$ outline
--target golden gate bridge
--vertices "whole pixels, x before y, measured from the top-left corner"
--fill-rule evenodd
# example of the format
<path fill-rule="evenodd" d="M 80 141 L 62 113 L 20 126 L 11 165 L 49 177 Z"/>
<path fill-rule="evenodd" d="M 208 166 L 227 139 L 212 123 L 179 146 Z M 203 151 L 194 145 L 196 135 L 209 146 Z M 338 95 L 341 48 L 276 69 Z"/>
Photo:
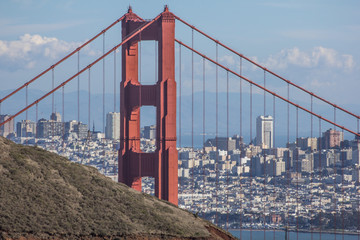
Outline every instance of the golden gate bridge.
<path fill-rule="evenodd" d="M 78 121 L 83 112 L 87 113 L 87 122 L 90 129 L 94 109 L 90 95 L 91 91 L 92 69 L 102 63 L 102 84 L 103 88 L 102 107 L 103 126 L 105 121 L 105 88 L 107 67 L 106 62 L 114 65 L 114 113 L 117 103 L 120 108 L 120 143 L 118 171 L 119 181 L 141 191 L 141 177 L 150 176 L 155 179 L 155 196 L 178 205 L 178 178 L 178 147 L 183 147 L 182 139 L 184 128 L 184 119 L 190 117 L 191 147 L 194 152 L 194 135 L 201 133 L 203 145 L 209 129 L 215 138 L 213 146 L 216 150 L 214 174 L 216 185 L 213 195 L 213 204 L 216 214 L 215 222 L 218 223 L 218 213 L 221 188 L 227 188 L 219 178 L 226 177 L 228 185 L 230 170 L 226 170 L 226 176 L 221 176 L 219 151 L 220 137 L 230 138 L 230 132 L 238 132 L 240 136 L 244 136 L 244 129 L 248 129 L 249 145 L 253 144 L 253 125 L 255 114 L 266 116 L 271 114 L 274 122 L 282 122 L 281 129 L 286 133 L 287 143 L 290 144 L 290 138 L 295 132 L 296 146 L 298 148 L 299 130 L 307 129 L 312 138 L 318 134 L 321 139 L 322 130 L 331 127 L 356 139 L 360 139 L 359 122 L 360 116 L 325 99 L 259 64 L 197 28 L 173 13 L 166 7 L 162 13 L 150 20 L 145 20 L 134 13 L 130 7 L 127 13 L 70 53 L 30 80 L 0 99 L 0 115 L 11 98 L 15 98 L 25 90 L 25 99 L 23 108 L 13 110 L 0 125 L 4 128 L 17 117 L 25 115 L 26 120 L 30 119 L 27 112 L 34 111 L 37 123 L 39 112 L 39 106 L 51 97 L 52 101 L 52 113 L 56 112 L 54 94 L 61 91 L 61 105 L 63 120 L 68 108 L 76 108 Z M 154 106 L 156 110 L 156 151 L 151 153 L 142 152 L 140 145 L 140 110 L 142 106 Z M 143 41 L 155 41 L 155 85 L 143 85 L 142 80 L 149 76 L 141 76 Z M 90 62 L 85 67 L 80 68 L 80 52 L 102 36 L 103 38 L 103 50 L 101 56 Z M 40 79 L 51 79 L 51 91 L 29 103 L 29 86 L 37 84 Z M 77 61 L 77 70 L 55 86 L 55 70 L 74 57 Z M 300 159 L 295 159 L 296 165 L 285 164 L 284 184 L 290 186 L 292 176 L 298 179 L 301 175 Z M 105 41 L 106 33 L 121 23 L 121 41 L 111 48 L 105 50 Z M 77 81 L 77 101 L 70 106 L 64 105 L 65 89 L 70 83 Z M 207 54 L 195 48 L 195 35 L 209 40 L 214 50 Z M 88 99 L 86 112 L 80 102 L 80 77 L 88 81 Z M 220 60 L 219 50 L 228 52 L 239 59 L 238 66 L 229 66 Z M 191 34 L 189 43 L 180 36 L 175 36 L 175 22 L 187 27 Z M 278 195 L 285 194 L 284 205 L 289 206 L 289 192 L 282 193 L 274 192 L 264 178 L 263 195 L 272 194 Z M 118 88 L 116 80 L 119 75 L 116 60 L 121 54 L 121 81 L 118 98 L 116 92 Z M 184 104 L 183 94 L 184 84 L 190 88 L 191 102 Z M 325 116 L 315 110 L 315 103 L 329 107 Z M 316 172 L 312 163 L 310 178 L 312 182 L 318 174 L 321 178 L 322 171 Z M 337 219 L 334 213 L 335 226 L 340 225 L 344 226 L 344 217 Z M 250 184 L 255 177 L 249 170 L 250 196 L 255 187 Z M 271 87 L 273 81 L 283 84 L 278 92 Z M 295 230 L 299 233 L 299 216 L 292 223 Z M 319 227 L 310 226 L 309 230 L 322 233 L 321 222 Z M 213 87 L 211 96 L 216 99 L 210 99 L 206 96 L 209 86 Z M 239 213 L 238 225 L 241 230 L 244 216 Z M 191 109 L 189 116 L 183 116 L 184 107 Z M 195 90 L 201 93 L 200 101 L 195 101 Z M 258 71 L 254 76 L 247 76 L 246 71 Z M 357 205 L 354 209 L 359 212 L 359 192 L 357 192 Z M 241 201 L 238 207 L 242 213 L 246 210 Z M 193 188 L 196 173 L 192 170 L 191 175 Z M 205 168 L 202 174 L 204 185 L 207 178 Z M 335 199 L 332 211 L 336 213 L 338 209 Z M 210 114 L 215 123 L 207 125 Z M 230 204 L 226 203 L 226 216 L 230 211 Z M 239 174 L 240 190 L 244 175 Z M 270 170 L 265 168 L 264 176 L 269 176 Z M 271 154 L 270 150 L 264 152 L 265 163 L 266 156 Z M 289 219 L 285 219 L 285 226 L 291 225 Z M 207 66 L 211 66 L 216 71 L 208 71 Z M 200 80 L 195 78 L 195 74 L 202 75 Z M 360 214 L 357 229 L 359 238 Z M 254 221 L 250 216 L 250 230 Z M 334 173 L 339 172 L 334 162 Z M 343 184 L 339 191 L 344 195 Z M 263 213 L 265 220 L 266 210 L 264 206 Z M 318 168 L 322 170 L 320 158 Z M 273 231 L 264 228 L 264 239 L 266 231 Z M 209 99 L 215 104 L 209 106 Z M 279 115 L 280 109 L 286 114 Z M 236 99 L 230 96 L 236 93 Z M 254 163 L 250 161 L 250 170 Z M 342 183 L 345 175 L 342 171 Z M 340 231 L 334 226 L 334 232 Z M 239 129 L 232 129 L 235 124 Z M 298 200 L 300 196 L 296 196 L 296 205 Z M 264 98 L 259 101 L 260 94 Z M 320 143 L 317 150 L 321 151 Z M 296 180 L 296 190 L 299 184 Z M 190 65 L 190 69 L 183 68 Z M 298 173 L 291 176 L 291 172 Z M 197 65 L 195 58 L 199 60 Z"/>

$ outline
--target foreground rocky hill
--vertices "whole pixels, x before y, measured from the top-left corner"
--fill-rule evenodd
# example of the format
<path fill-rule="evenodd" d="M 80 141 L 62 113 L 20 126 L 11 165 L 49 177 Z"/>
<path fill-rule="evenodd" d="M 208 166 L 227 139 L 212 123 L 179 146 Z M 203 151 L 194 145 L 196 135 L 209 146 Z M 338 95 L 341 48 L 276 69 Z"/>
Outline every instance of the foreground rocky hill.
<path fill-rule="evenodd" d="M 186 211 L 180 209 L 165 201 L 161 201 L 154 197 L 140 193 L 122 184 L 114 182 L 100 174 L 93 168 L 73 163 L 62 157 L 35 147 L 29 147 L 16 144 L 0 137 L 0 239 L 155 239 L 232 239 L 232 236 L 218 228 Z"/>

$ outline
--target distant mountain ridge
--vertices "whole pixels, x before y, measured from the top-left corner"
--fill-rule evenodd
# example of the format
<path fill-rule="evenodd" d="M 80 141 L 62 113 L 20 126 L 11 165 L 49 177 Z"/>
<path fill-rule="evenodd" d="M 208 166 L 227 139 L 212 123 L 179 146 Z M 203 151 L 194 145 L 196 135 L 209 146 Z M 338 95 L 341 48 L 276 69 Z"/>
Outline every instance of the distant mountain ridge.
<path fill-rule="evenodd" d="M 0 136 L 0 239 L 27 239 L 31 240 L 44 239 L 235 239 L 229 234 L 193 214 L 178 208 L 169 203 L 136 191 L 120 183 L 117 183 L 102 175 L 94 168 L 72 163 L 65 158 L 36 147 L 18 145 Z"/>
<path fill-rule="evenodd" d="M 213 92 L 205 92 L 206 103 L 205 108 L 205 121 L 207 138 L 213 138 L 215 135 L 216 123 L 216 94 Z M 277 99 L 276 104 L 275 129 L 280 145 L 284 146 L 287 133 L 286 131 L 287 119 L 287 103 Z M 230 136 L 240 133 L 240 101 L 238 93 L 229 93 L 229 132 Z M 195 140 L 195 145 L 202 145 L 203 103 L 203 95 L 201 91 L 194 93 L 194 128 Z M 183 95 L 181 98 L 181 128 L 184 139 L 192 133 L 192 95 Z M 92 129 L 94 124 L 96 131 L 103 131 L 103 119 L 102 115 L 103 109 L 103 94 L 90 94 L 91 107 L 90 128 Z M 227 132 L 227 111 L 227 94 L 221 91 L 218 95 L 218 132 L 219 136 L 226 136 Z M 250 102 L 250 94 L 244 92 L 242 96 L 242 125 L 243 135 L 246 142 L 250 142 Z M 73 120 L 77 120 L 77 92 L 64 93 L 65 117 L 65 121 Z M 25 106 L 25 91 L 20 96 L 12 97 L 1 105 L 1 110 L 2 114 L 8 113 L 13 114 L 15 109 L 18 110 Z M 263 99 L 263 94 L 253 94 L 252 125 L 253 130 L 252 138 L 256 133 L 256 117 L 264 114 Z M 151 125 L 156 123 L 155 107 L 146 106 L 141 108 L 142 112 L 140 119 L 142 126 Z M 310 136 L 310 116 L 299 109 L 299 136 Z M 88 120 L 88 92 L 82 90 L 80 93 L 80 121 L 87 124 Z M 314 101 L 313 108 L 314 112 L 332 121 L 334 118 L 333 107 L 327 107 L 319 101 Z M 43 118 L 49 119 L 52 108 L 52 97 L 50 96 L 43 102 L 39 103 L 38 119 Z M 338 110 L 336 118 L 336 123 L 342 126 L 351 126 L 353 131 L 356 131 L 356 121 Z M 290 107 L 290 141 L 294 141 L 295 135 L 296 114 L 295 107 Z M 114 111 L 114 94 L 110 93 L 105 93 L 105 114 Z M 62 114 L 62 94 L 59 92 L 54 94 L 55 104 L 55 110 Z M 273 98 L 267 93 L 268 99 L 266 105 L 266 115 L 273 115 Z M 29 104 L 46 93 L 39 90 L 29 90 L 29 96 L 33 96 L 33 99 L 29 99 Z M 360 107 L 359 102 L 342 106 L 358 115 Z M 36 115 L 35 106 L 28 111 L 28 118 L 34 120 Z M 303 102 L 296 103 L 310 110 L 310 104 L 305 98 Z M 179 118 L 180 96 L 178 96 L 177 106 L 178 110 L 177 117 L 178 131 L 180 126 Z M 119 95 L 117 95 L 116 102 L 115 111 L 119 111 Z M 324 131 L 334 126 L 325 123 L 322 127 Z M 0 91 L 0 96 L 4 96 L 12 90 Z M 16 119 L 17 122 L 25 118 L 25 112 Z M 317 119 L 315 117 L 313 122 L 316 126 Z M 189 140 L 187 142 L 184 146 L 189 146 Z"/>

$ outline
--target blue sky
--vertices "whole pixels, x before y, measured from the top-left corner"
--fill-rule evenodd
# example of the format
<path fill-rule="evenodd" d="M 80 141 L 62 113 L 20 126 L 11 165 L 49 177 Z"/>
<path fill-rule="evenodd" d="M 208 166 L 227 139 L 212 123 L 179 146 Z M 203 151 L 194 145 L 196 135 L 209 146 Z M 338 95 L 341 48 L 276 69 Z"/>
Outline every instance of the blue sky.
<path fill-rule="evenodd" d="M 1 90 L 15 88 L 51 65 L 81 43 L 93 36 L 125 13 L 130 4 L 133 8 L 134 12 L 146 19 L 153 18 L 162 11 L 165 4 L 169 5 L 170 11 L 229 46 L 262 64 L 279 74 L 324 97 L 339 104 L 351 104 L 360 100 L 358 92 L 360 88 L 360 20 L 359 16 L 360 2 L 356 0 L 338 1 L 333 0 L 275 1 L 264 0 L 260 1 L 213 1 L 187 0 L 177 1 L 127 0 L 107 0 L 103 1 L 87 0 L 1 0 L 0 5 L 0 76 Z M 238 63 L 235 57 L 223 52 L 219 59 L 235 67 Z M 192 31 L 183 32 L 183 27 L 178 24 L 177 38 L 188 40 Z M 88 49 L 85 55 L 97 56 L 102 48 L 94 46 L 94 49 Z M 200 49 L 214 53 L 213 45 L 202 46 L 198 45 Z M 121 38 L 114 37 L 114 43 Z"/>

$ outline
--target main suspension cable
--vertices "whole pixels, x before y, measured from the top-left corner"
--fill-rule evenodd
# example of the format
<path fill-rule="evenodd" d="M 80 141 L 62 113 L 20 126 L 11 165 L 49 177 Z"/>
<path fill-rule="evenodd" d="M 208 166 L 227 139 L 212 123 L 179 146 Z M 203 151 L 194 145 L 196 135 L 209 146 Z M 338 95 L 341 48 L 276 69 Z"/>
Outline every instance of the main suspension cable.
<path fill-rule="evenodd" d="M 213 38 L 207 34 L 195 27 L 195 26 L 191 25 L 177 16 L 175 15 L 174 14 L 176 20 L 178 20 L 192 29 L 195 30 L 207 38 L 224 48 L 238 56 L 242 57 L 243 58 L 252 64 L 267 72 L 285 82 L 291 85 L 324 102 L 332 106 L 337 108 L 342 111 L 360 120 L 360 116 L 352 113 L 349 111 L 336 105 L 336 104 L 332 103 L 317 95 L 286 79 L 275 73 L 257 63 L 249 58 L 238 52 L 230 48 L 219 41 Z"/>
<path fill-rule="evenodd" d="M 110 29 L 115 25 L 120 22 L 125 18 L 126 14 L 120 18 L 118 19 L 106 28 L 104 29 L 92 38 L 81 45 L 69 54 L 54 64 L 38 75 L 29 81 L 25 83 L 21 86 L 0 100 L 0 104 L 1 103 L 11 96 L 13 95 L 39 78 L 48 72 L 53 69 L 58 65 L 64 61 L 69 58 L 73 55 L 78 52 L 83 48 L 96 39 L 101 35 Z"/>
<path fill-rule="evenodd" d="M 174 40 L 192 51 L 205 58 L 209 61 L 229 72 L 243 79 L 244 80 L 260 89 L 264 90 L 282 100 L 287 103 L 299 108 L 300 109 L 317 117 L 318 118 L 331 124 L 334 124 L 333 121 L 327 119 L 293 102 L 279 95 L 274 92 L 264 88 L 264 87 L 258 84 L 243 76 L 242 76 L 228 68 L 204 55 L 187 45 L 176 39 Z M 356 133 L 356 132 L 338 124 L 336 124 L 336 126 L 347 131 L 348 132 L 359 137 L 360 137 L 360 133 Z"/>

